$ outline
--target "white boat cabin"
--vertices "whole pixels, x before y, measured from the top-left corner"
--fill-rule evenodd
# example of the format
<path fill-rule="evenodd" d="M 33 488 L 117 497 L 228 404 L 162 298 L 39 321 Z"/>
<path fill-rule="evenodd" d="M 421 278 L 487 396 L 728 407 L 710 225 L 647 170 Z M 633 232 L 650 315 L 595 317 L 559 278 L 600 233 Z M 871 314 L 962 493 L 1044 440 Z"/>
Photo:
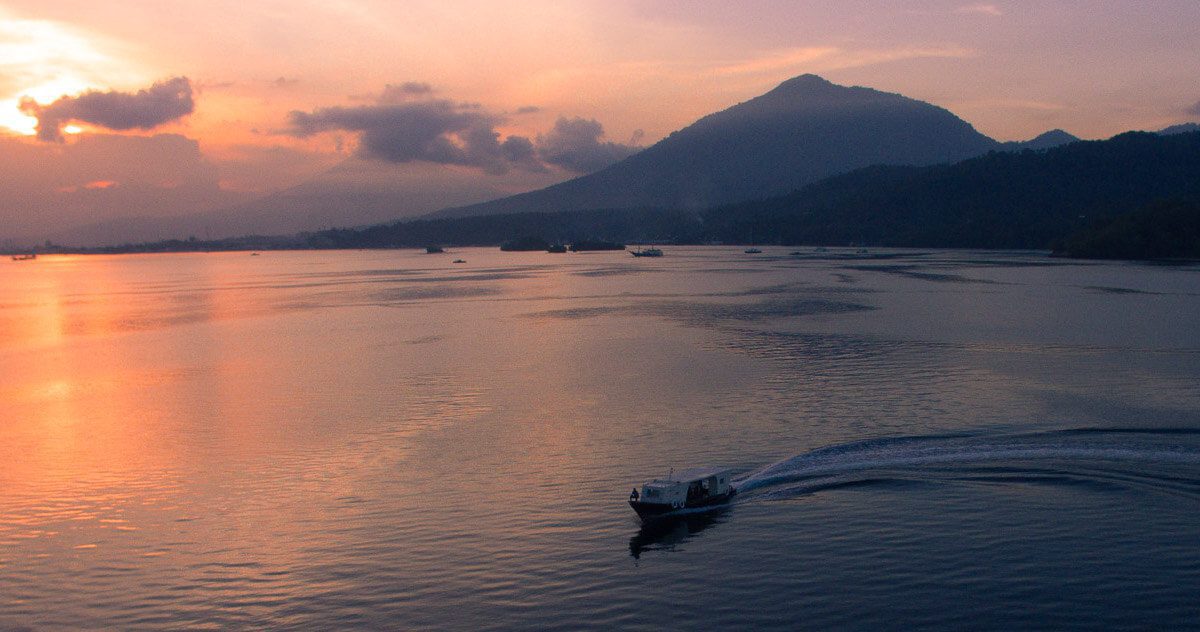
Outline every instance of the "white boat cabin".
<path fill-rule="evenodd" d="M 705 499 L 729 494 L 732 490 L 731 483 L 734 470 L 717 468 L 696 468 L 672 473 L 667 478 L 651 480 L 643 485 L 640 496 L 640 502 L 654 504 L 665 504 L 675 507 L 689 506 Z"/>

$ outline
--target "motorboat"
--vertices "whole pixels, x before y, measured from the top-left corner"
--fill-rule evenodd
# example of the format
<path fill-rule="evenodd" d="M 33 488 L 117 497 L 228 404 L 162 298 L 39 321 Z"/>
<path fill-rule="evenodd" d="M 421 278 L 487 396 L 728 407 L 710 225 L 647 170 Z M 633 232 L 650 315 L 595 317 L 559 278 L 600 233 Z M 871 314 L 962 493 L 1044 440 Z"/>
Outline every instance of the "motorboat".
<path fill-rule="evenodd" d="M 763 252 L 761 249 L 755 248 L 751 248 L 747 249 L 743 252 L 746 254 L 760 254 Z"/>
<path fill-rule="evenodd" d="M 14 255 L 10 258 L 14 261 L 20 261 L 35 260 L 38 256 L 34 253 L 27 254 Z"/>
<path fill-rule="evenodd" d="M 648 248 L 646 249 L 640 249 L 635 251 L 631 251 L 631 254 L 635 257 L 663 257 L 663 250 L 656 248 Z"/>
<path fill-rule="evenodd" d="M 710 467 L 689 469 L 677 473 L 673 471 L 665 478 L 655 479 L 643 484 L 640 491 L 635 487 L 629 498 L 629 504 L 644 521 L 684 510 L 716 506 L 726 503 L 736 494 L 736 489 L 731 485 L 734 470 Z"/>

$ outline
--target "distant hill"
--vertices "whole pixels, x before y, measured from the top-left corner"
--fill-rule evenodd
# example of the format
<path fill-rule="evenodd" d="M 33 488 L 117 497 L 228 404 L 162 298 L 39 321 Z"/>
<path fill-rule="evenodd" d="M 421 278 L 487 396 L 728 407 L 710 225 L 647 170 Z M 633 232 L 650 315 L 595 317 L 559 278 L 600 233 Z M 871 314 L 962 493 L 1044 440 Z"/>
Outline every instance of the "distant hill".
<path fill-rule="evenodd" d="M 623 243 L 699 243 L 703 238 L 703 230 L 698 213 L 651 209 L 608 209 L 602 210 L 555 213 L 528 213 L 410 220 L 360 229 L 332 229 L 302 236 L 304 246 L 316 248 L 380 248 L 415 247 L 433 244 L 445 246 L 473 246 L 498 245 L 513 240 L 533 240 L 569 244 L 582 240 L 599 240 Z"/>
<path fill-rule="evenodd" d="M 1002 143 L 1002 148 L 1010 151 L 1035 150 L 1035 151 L 1048 149 L 1079 141 L 1081 139 L 1071 134 L 1060 129 L 1056 129 L 1044 133 L 1028 141 L 1013 141 Z"/>
<path fill-rule="evenodd" d="M 1196 123 L 1184 123 L 1171 126 L 1158 131 L 1157 133 L 1161 135 L 1170 135 L 1200 131 L 1200 124 Z"/>
<path fill-rule="evenodd" d="M 875 164 L 924 165 L 957 161 L 1002 147 L 945 109 L 906 97 L 863 87 L 841 87 L 812 74 L 787 80 L 768 93 L 703 118 L 641 152 L 600 171 L 539 190 L 483 203 L 449 209 L 433 215 L 443 217 L 530 212 L 552 212 L 593 209 L 650 207 L 692 209 L 783 194 L 826 177 Z"/>
<path fill-rule="evenodd" d="M 384 248 L 442 245 L 498 245 L 506 240 L 531 237 L 559 243 L 591 238 L 626 243 L 748 243 L 790 245 L 849 245 L 1021 249 L 1054 249 L 1083 257 L 1152 258 L 1191 257 L 1196 247 L 1196 209 L 1200 207 L 1200 132 L 1165 135 L 1131 131 L 1104 141 L 1081 141 L 1044 150 L 996 151 L 951 165 L 868 167 L 813 183 L 787 195 L 704 210 L 648 208 L 512 214 L 413 220 L 358 229 L 337 229 L 299 235 L 288 240 L 176 242 L 127 246 L 117 250 L 138 251 L 202 249 L 220 250 L 239 247 Z M 1149 211 L 1115 220 L 1144 207 Z"/>
<path fill-rule="evenodd" d="M 793 244 L 860 244 L 902 246 L 1046 249 L 1098 220 L 1134 210 L 1160 199 L 1200 200 L 1200 131 L 1166 136 L 1131 131 L 1104 141 L 1082 141 L 1042 151 L 996 152 L 951 165 L 923 167 L 872 167 L 815 183 L 786 196 L 717 208 L 705 214 L 711 238 L 727 241 Z"/>
<path fill-rule="evenodd" d="M 1200 259 L 1200 202 L 1192 201 L 1171 200 L 1157 202 L 1134 212 L 1117 216 L 1082 230 L 1067 239 L 1063 251 L 1067 256 L 1079 258 L 1124 259 Z"/>

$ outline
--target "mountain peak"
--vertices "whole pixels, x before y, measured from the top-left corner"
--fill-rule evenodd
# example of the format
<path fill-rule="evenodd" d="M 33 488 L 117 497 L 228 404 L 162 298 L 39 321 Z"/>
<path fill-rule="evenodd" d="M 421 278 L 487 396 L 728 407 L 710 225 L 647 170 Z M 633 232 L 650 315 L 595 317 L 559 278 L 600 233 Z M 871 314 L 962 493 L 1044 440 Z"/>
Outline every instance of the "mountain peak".
<path fill-rule="evenodd" d="M 815 74 L 803 74 L 784 81 L 765 95 L 784 95 L 788 96 L 810 94 L 817 92 L 826 92 L 832 88 L 844 90 L 844 86 L 839 86 Z"/>
<path fill-rule="evenodd" d="M 1032 150 L 1037 151 L 1044 150 L 1063 145 L 1079 141 L 1079 138 L 1061 129 L 1055 129 L 1045 132 L 1027 141 L 1011 141 L 1003 143 L 1003 148 L 1012 151 Z"/>
<path fill-rule="evenodd" d="M 1031 140 L 1036 141 L 1050 141 L 1073 142 L 1079 140 L 1079 138 L 1059 128 L 1056 128 L 1043 133 Z"/>
<path fill-rule="evenodd" d="M 817 86 L 829 86 L 836 85 L 831 82 L 818 75 L 810 73 L 806 73 L 786 80 L 781 83 L 778 88 L 790 87 Z"/>
<path fill-rule="evenodd" d="M 782 194 L 829 176 L 876 164 L 923 165 L 961 160 L 998 148 L 998 144 L 942 108 L 906 97 L 869 88 L 840 86 L 811 73 L 786 80 L 769 92 L 707 116 L 642 151 L 600 171 L 537 191 L 478 205 L 445 211 L 445 216 L 597 209 L 648 208 L 694 209 Z"/>

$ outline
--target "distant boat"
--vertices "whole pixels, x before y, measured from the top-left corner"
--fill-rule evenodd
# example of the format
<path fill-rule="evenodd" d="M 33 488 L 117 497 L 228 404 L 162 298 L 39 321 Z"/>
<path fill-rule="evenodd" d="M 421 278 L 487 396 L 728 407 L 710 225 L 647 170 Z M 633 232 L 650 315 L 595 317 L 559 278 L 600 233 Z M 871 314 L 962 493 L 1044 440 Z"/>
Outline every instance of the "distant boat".
<path fill-rule="evenodd" d="M 443 248 L 438 246 L 428 246 L 425 248 L 426 254 L 436 254 L 445 252 Z"/>
<path fill-rule="evenodd" d="M 548 246 L 549 247 L 545 250 L 549 253 L 566 253 L 568 249 L 566 245 L 562 244 L 553 244 Z"/>
<path fill-rule="evenodd" d="M 37 255 L 34 253 L 28 253 L 30 254 L 14 255 L 10 258 L 14 261 L 20 261 L 33 260 L 37 258 Z"/>
<path fill-rule="evenodd" d="M 631 251 L 631 254 L 635 257 L 659 257 L 663 256 L 663 250 L 656 248 L 650 248 L 646 249 L 640 249 L 636 251 Z"/>
<path fill-rule="evenodd" d="M 465 260 L 461 259 L 456 259 L 451 263 L 458 264 L 466 263 Z"/>
<path fill-rule="evenodd" d="M 755 248 L 749 248 L 744 251 L 744 253 L 749 254 L 760 254 L 763 252 L 761 249 Z"/>
<path fill-rule="evenodd" d="M 251 254 L 250 252 L 250 256 L 260 256 L 260 254 L 256 252 L 252 252 Z"/>
<path fill-rule="evenodd" d="M 731 485 L 733 470 L 717 468 L 696 468 L 677 473 L 673 472 L 663 479 L 655 479 L 644 484 L 639 492 L 636 487 L 630 495 L 629 504 L 644 521 L 678 511 L 719 505 L 728 502 L 736 493 L 736 489 Z"/>

